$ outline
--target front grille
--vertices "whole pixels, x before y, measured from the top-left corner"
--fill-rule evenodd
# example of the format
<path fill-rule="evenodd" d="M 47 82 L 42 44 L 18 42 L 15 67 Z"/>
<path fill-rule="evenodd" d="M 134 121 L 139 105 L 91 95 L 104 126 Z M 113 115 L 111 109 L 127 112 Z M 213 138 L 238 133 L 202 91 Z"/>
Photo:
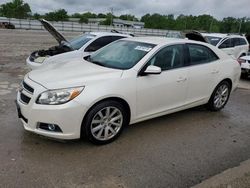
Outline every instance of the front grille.
<path fill-rule="evenodd" d="M 20 93 L 20 97 L 21 101 L 22 102 L 26 104 L 28 104 L 30 102 L 31 98 L 27 96 L 22 93 Z"/>
<path fill-rule="evenodd" d="M 22 84 L 24 89 L 30 93 L 33 94 L 34 90 L 34 89 L 23 81 Z"/>

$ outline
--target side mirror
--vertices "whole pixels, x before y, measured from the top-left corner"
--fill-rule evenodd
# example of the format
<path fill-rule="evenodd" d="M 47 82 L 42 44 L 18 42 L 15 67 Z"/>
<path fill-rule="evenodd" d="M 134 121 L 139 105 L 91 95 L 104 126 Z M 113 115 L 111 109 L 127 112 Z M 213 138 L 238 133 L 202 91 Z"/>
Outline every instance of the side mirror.
<path fill-rule="evenodd" d="M 151 65 L 149 65 L 144 72 L 144 74 L 160 74 L 161 72 L 161 68 L 157 66 Z"/>

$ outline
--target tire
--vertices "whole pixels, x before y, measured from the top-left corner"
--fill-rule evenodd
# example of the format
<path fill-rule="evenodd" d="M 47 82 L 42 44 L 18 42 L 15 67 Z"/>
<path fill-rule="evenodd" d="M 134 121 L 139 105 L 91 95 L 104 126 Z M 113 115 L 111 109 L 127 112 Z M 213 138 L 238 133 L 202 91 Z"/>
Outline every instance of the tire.
<path fill-rule="evenodd" d="M 99 145 L 107 144 L 113 141 L 119 137 L 122 132 L 124 127 L 129 124 L 129 117 L 123 105 L 120 103 L 116 101 L 111 100 L 107 100 L 99 103 L 93 106 L 87 114 L 83 122 L 82 127 L 82 133 L 86 139 L 88 139 L 91 143 Z"/>
<path fill-rule="evenodd" d="M 208 103 L 207 102 L 207 106 L 208 110 L 213 111 L 218 111 L 224 108 L 227 103 L 230 96 L 231 88 L 231 86 L 229 82 L 227 81 L 222 81 L 215 89 L 212 94 Z M 223 92 L 226 92 L 224 95 Z M 227 89 L 227 93 L 226 91 Z"/>

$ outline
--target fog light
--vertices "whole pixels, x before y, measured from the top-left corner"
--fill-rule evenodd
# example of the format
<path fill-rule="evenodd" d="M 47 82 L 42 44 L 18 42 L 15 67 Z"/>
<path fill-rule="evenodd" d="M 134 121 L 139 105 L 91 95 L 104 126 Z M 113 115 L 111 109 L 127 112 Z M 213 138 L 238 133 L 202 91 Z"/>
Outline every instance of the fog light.
<path fill-rule="evenodd" d="M 56 132 L 62 132 L 61 128 L 57 125 L 55 124 L 40 123 L 39 122 L 37 128 L 42 129 L 47 131 Z"/>
<path fill-rule="evenodd" d="M 51 131 L 55 131 L 56 126 L 53 124 L 48 124 L 48 129 Z"/>

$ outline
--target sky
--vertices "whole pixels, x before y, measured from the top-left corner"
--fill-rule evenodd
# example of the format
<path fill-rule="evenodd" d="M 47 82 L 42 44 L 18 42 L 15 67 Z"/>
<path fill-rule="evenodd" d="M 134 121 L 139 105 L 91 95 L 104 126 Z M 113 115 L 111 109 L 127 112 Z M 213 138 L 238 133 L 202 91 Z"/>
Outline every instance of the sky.
<path fill-rule="evenodd" d="M 66 10 L 70 14 L 77 12 L 82 13 L 90 11 L 96 13 L 105 13 L 110 12 L 111 8 L 113 8 L 113 12 L 115 15 L 128 14 L 132 14 L 141 17 L 147 13 L 172 14 L 177 15 L 181 14 L 188 15 L 192 14 L 193 15 L 209 14 L 219 19 L 230 16 L 235 17 L 250 17 L 250 0 L 23 0 L 30 5 L 33 13 L 37 12 L 41 14 L 52 11 L 62 8 Z M 11 1 L 9 0 L 0 0 L 0 4 Z"/>

